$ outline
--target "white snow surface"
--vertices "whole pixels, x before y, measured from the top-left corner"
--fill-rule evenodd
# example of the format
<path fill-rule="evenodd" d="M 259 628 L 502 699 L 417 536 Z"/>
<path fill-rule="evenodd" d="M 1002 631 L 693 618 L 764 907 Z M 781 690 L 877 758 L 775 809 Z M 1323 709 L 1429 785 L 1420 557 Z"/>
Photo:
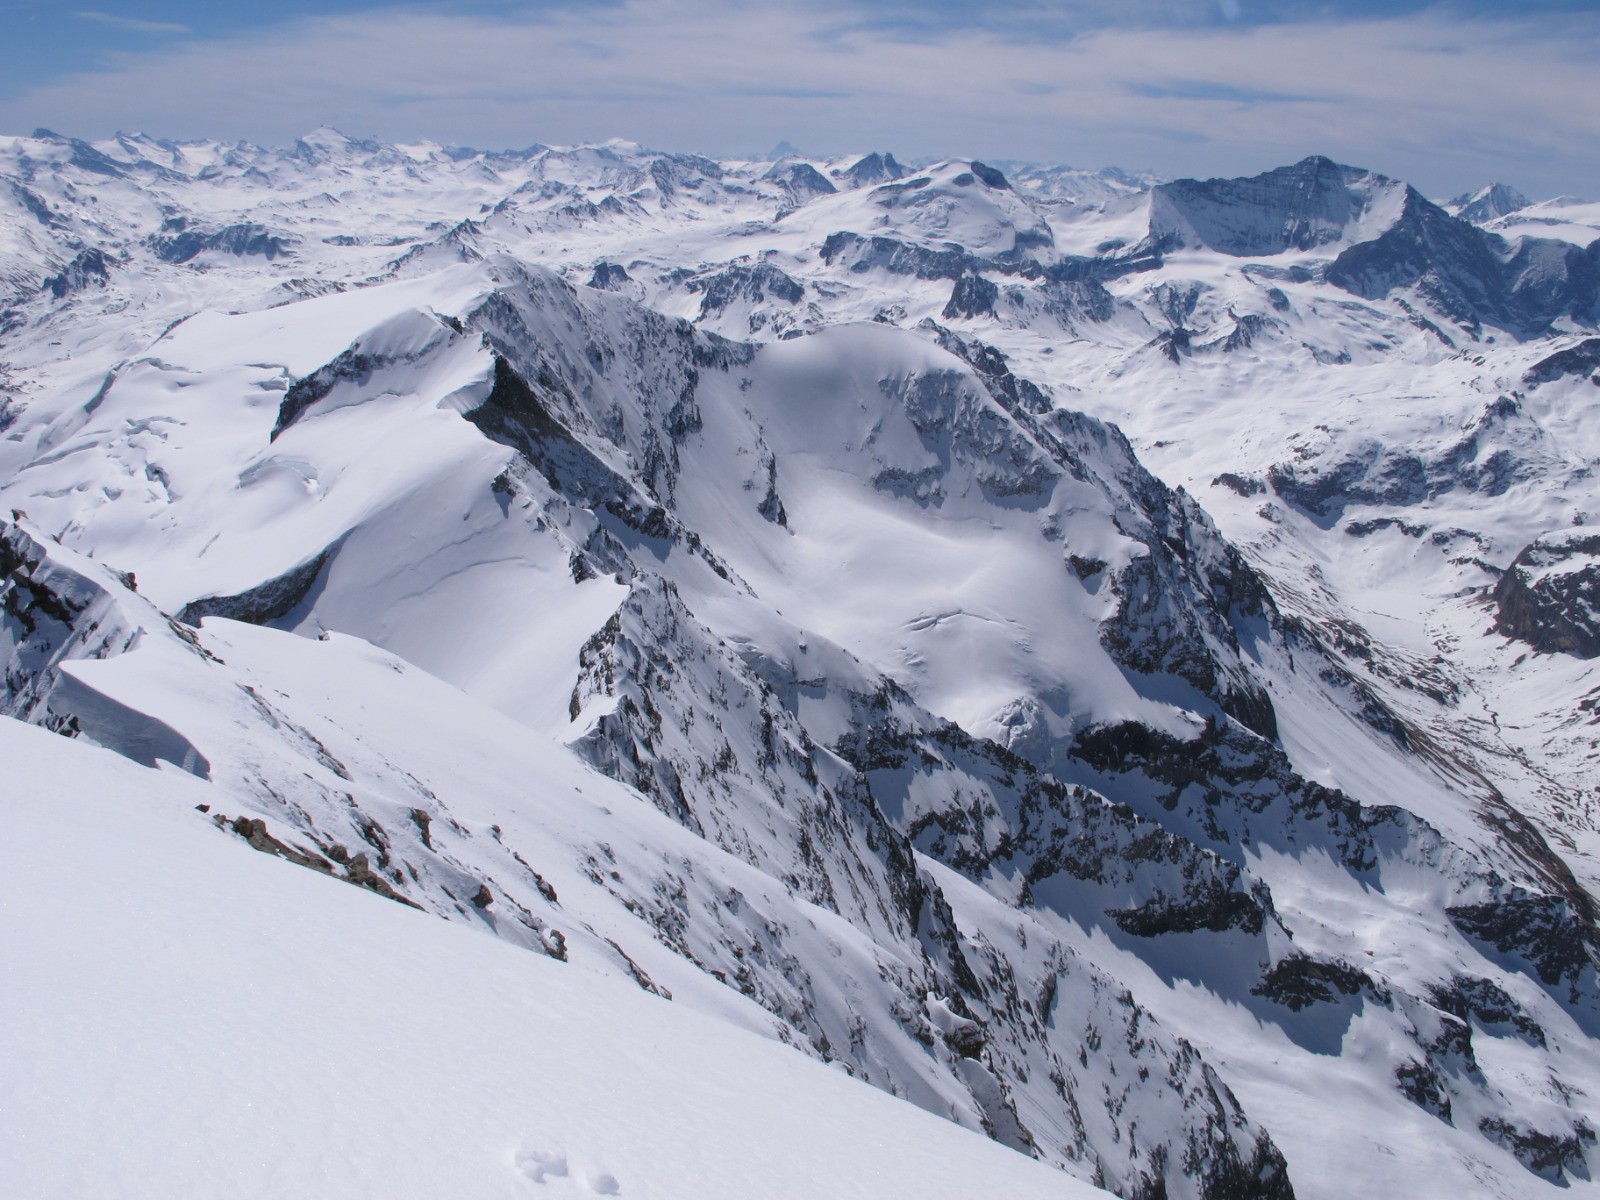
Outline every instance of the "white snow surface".
<path fill-rule="evenodd" d="M 286 150 L 192 141 L 0 139 L 0 515 L 75 616 L 46 654 L 9 615 L 7 710 L 148 766 L 3 721 L 8 839 L 5 1093 L 7 1194 L 925 1195 L 1139 1188 L 1160 1169 L 1173 1197 L 1203 1194 L 1184 1142 L 1247 1154 L 1261 1132 L 1282 1152 L 1296 1195 L 1539 1196 L 1594 1187 L 1600 1024 L 1593 951 L 1560 979 L 1463 928 L 1461 908 L 1594 892 L 1600 877 L 1592 716 L 1600 666 L 1496 633 L 1493 585 L 1524 545 L 1600 513 L 1596 373 L 1537 378 L 1552 353 L 1583 348 L 1600 313 L 1564 313 L 1536 337 L 1461 317 L 1424 282 L 1363 298 L 1328 281 L 1337 259 L 1396 226 L 1404 185 L 1358 174 L 1359 213 L 1305 250 L 1236 258 L 1192 244 L 1085 280 L 1080 259 L 1133 261 L 1150 248 L 1153 178 L 955 160 L 854 189 L 839 174 L 855 160 L 803 160 L 841 190 L 801 197 L 764 162 L 718 163 L 617 142 L 503 154 L 369 143 L 320 129 Z M 1225 715 L 1248 693 L 1271 698 L 1283 773 L 1172 788 L 1080 746 L 1129 725 L 1193 747 L 1221 727 L 1220 772 L 1271 745 Z M 1237 867 L 1225 896 L 1268 895 L 1261 919 L 1135 935 L 1113 913 L 1174 900 Z M 1595 241 L 1595 207 L 1563 199 L 1490 221 L 1504 237 Z M 1262 995 L 1268 972 L 1305 957 L 1355 973 L 1302 1011 Z M 1360 819 L 1282 799 L 1287 774 L 1343 791 Z M 261 837 L 322 863 L 311 871 L 245 851 L 232 820 L 262 820 Z M 348 886 L 352 850 L 421 914 Z M 1155 581 L 1121 648 L 1111 634 L 1144 568 Z M 1071 821 L 1127 821 L 1078 856 Z M 955 279 L 991 285 L 991 309 L 957 311 Z M 1458 980 L 1505 998 L 1446 1012 Z M 1566 1147 L 1551 1165 L 1513 1140 L 1531 1132 Z M 62 1153 L 86 1125 L 103 1133 L 94 1157 Z M 952 1122 L 1062 1167 L 1054 1174 Z M 941 721 L 1021 757 L 960 742 Z M 538 400 L 517 411 L 506 371 Z M 1271 603 L 1250 608 L 1247 569 Z"/>
<path fill-rule="evenodd" d="M 0 1035 L 0 1190 L 17 1200 L 53 1197 L 560 1197 L 964 1197 L 996 1189 L 1013 1196 L 1072 1197 L 1104 1194 L 758 1037 L 575 965 L 564 966 L 256 854 L 214 829 L 193 807 L 215 799 L 211 788 L 169 768 L 156 771 L 8 720 L 0 723 L 0 751 L 8 765 L 3 893 L 6 1021 Z"/>

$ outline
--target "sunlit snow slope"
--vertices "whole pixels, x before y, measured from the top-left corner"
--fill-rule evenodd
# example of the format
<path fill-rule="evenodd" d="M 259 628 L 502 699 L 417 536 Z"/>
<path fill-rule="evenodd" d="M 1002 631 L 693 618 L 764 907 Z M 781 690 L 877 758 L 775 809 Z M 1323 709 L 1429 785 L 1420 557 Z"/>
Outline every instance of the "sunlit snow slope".
<path fill-rule="evenodd" d="M 618 143 L 500 153 L 355 141 L 322 129 L 284 150 L 127 136 L 94 145 L 50 134 L 0 139 L 0 638 L 12 828 L 87 863 L 116 859 L 57 914 L 8 922 L 37 970 L 116 971 L 170 921 L 196 928 L 185 957 L 131 977 L 161 1015 L 144 1042 L 175 1047 L 217 1094 L 268 1063 L 283 1113 L 217 1128 L 242 1154 L 154 1162 L 131 1122 L 106 1140 L 107 1175 L 203 1191 L 258 1149 L 276 1165 L 247 1188 L 435 1194 L 436 1145 L 467 1145 L 473 1189 L 670 1195 L 939 1194 L 983 1173 L 999 1188 L 1096 1186 L 1130 1197 L 1540 1196 L 1591 1184 L 1600 1075 L 1594 714 L 1600 637 L 1599 497 L 1600 255 L 1585 206 L 1490 188 L 1440 208 L 1400 181 L 1316 158 L 1247 180 L 1170 181 L 1024 164 L 903 164 L 890 155 L 721 163 Z M 119 1011 L 87 974 L 80 1008 L 8 984 L 18 1079 L 122 1101 L 160 1083 L 132 1055 L 94 1092 L 95 1046 L 73 1030 Z M 72 1192 L 56 1152 L 70 1107 L 18 1083 L 27 1187 Z M 193 985 L 203 1038 L 158 999 L 215 953 L 239 972 Z M 199 1091 L 138 1104 L 151 1128 L 194 1130 Z M 138 926 L 102 964 L 71 949 L 101 924 Z M 250 971 L 327 1006 L 292 1019 Z M 598 1081 L 633 1070 L 638 1086 L 610 1112 Z M 367 1158 L 330 1165 L 338 1119 Z M 53 876 L 31 856 L 16 886 L 37 898 Z M 899 1105 L 799 1061 L 803 1054 L 907 1102 Z"/>

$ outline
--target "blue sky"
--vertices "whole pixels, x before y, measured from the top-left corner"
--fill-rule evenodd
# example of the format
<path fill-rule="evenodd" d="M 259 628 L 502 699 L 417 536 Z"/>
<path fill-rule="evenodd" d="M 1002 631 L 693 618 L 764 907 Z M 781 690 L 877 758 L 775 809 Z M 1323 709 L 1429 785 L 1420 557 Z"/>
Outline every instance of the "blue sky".
<path fill-rule="evenodd" d="M 797 0 L 479 0 L 460 3 L 144 0 L 0 0 L 0 130 L 25 133 L 40 125 L 92 139 L 125 128 L 166 136 L 284 142 L 321 123 L 354 135 L 499 147 L 628 137 L 651 145 L 723 155 L 758 152 L 785 138 L 816 154 L 885 147 L 905 156 L 966 154 L 1152 169 L 1169 175 L 1252 172 L 1318 152 L 1401 176 L 1438 195 L 1501 178 L 1539 196 L 1571 191 L 1600 197 L 1600 71 L 1600 0 L 1429 3 L 1365 0 Z"/>

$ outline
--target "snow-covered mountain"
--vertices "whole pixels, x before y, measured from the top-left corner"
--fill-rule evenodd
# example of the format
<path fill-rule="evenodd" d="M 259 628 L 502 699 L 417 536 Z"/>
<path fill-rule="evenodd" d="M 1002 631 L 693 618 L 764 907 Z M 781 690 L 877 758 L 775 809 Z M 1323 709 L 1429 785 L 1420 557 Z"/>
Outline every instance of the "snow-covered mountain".
<path fill-rule="evenodd" d="M 1600 237 L 1579 237 L 1581 205 L 1535 236 L 1537 205 L 1453 215 L 1401 182 L 1317 158 L 1246 180 L 1182 180 L 964 160 L 907 168 L 890 153 L 721 163 L 620 142 L 504 153 L 352 140 L 322 129 L 286 149 L 148 139 L 0 138 L 0 513 L 5 716 L 63 734 L 5 733 L 20 839 L 114 869 L 118 845 L 213 893 L 252 846 L 248 885 L 305 916 L 245 925 L 271 946 L 316 928 L 290 973 L 383 925 L 374 969 L 562 979 L 535 1017 L 593 1042 L 634 1011 L 686 1007 L 708 1054 L 737 1055 L 752 1031 L 990 1139 L 1123 1197 L 1538 1196 L 1591 1181 L 1600 1115 L 1600 848 L 1593 787 L 1600 544 L 1583 531 L 1597 498 Z M 491 1124 L 484 1191 L 542 1182 L 682 1196 L 685 1165 L 545 1169 L 562 1144 L 625 1136 L 596 1116 L 532 1148 Z M 185 922 L 142 867 L 34 946 L 148 911 L 180 940 Z M 707 1166 L 703 1194 L 844 1194 L 844 1183 Z M 19 1194 L 71 1191 L 53 1157 L 9 1155 Z M 32 983 L 6 999 L 36 1038 L 70 1036 Z M 544 966 L 462 951 L 446 921 L 487 931 Z M 759 1066 L 818 1106 L 861 1085 Z M 17 1095 L 93 1058 L 24 1055 Z M 991 1147 L 951 1130 L 953 1173 L 989 1171 Z M 327 1151 L 304 1120 L 279 1152 L 301 1171 Z M 60 1102 L 38 1100 L 17 1137 L 57 1137 Z M 162 1191 L 214 1193 L 218 1166 L 162 1177 Z M 547 1087 L 600 1109 L 576 1058 Z M 454 1001 L 422 991 L 410 1008 L 383 1001 L 374 1029 Z M 112 788 L 139 799 L 106 817 L 78 795 Z M 656 1096 L 688 1069 L 667 1055 L 644 1071 Z M 518 1012 L 496 1000 L 484 1023 L 515 1043 Z M 383 1162 L 389 1130 L 364 1122 L 363 1161 Z M 840 1176 L 893 1168 L 863 1143 Z M 403 1088 L 425 1091 L 438 1066 L 408 1058 Z M 406 1155 L 364 1177 L 390 1191 Z M 213 902 L 245 922 L 253 891 Z M 126 823 L 113 845 L 73 828 Z M 910 1174 L 874 1194 L 928 1194 Z M 905 1155 L 932 1136 L 907 1117 Z M 30 981 L 62 969 L 36 948 Z"/>

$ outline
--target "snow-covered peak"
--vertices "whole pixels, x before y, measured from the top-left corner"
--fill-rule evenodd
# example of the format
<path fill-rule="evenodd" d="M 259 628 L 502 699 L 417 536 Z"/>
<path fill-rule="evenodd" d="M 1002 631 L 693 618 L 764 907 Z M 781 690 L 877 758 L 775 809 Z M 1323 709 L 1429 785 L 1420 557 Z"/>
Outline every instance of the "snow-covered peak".
<path fill-rule="evenodd" d="M 1290 251 L 1328 251 L 1344 245 L 1373 239 L 1399 219 L 1406 200 L 1407 185 L 1366 170 L 1338 164 L 1325 157 L 1313 156 L 1293 165 L 1247 178 L 1173 181 L 1153 187 L 1149 236 L 1158 244 L 1209 249 L 1235 257 L 1273 256 Z"/>
<path fill-rule="evenodd" d="M 1488 224 L 1497 218 L 1505 216 L 1527 207 L 1533 202 L 1528 197 L 1509 185 L 1497 182 L 1474 191 L 1457 196 L 1441 206 L 1453 215 L 1477 224 Z"/>

